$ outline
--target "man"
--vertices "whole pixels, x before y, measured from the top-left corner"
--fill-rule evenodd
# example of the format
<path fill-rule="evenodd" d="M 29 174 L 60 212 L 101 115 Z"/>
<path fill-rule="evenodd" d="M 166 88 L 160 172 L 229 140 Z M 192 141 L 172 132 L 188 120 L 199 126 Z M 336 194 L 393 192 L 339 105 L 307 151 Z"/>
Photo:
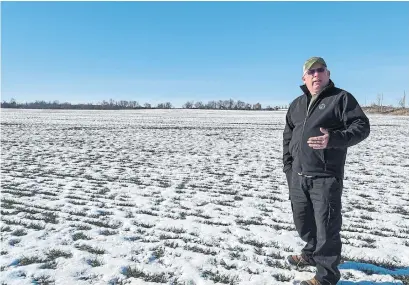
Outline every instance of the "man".
<path fill-rule="evenodd" d="M 342 222 L 341 211 L 341 197 L 343 188 L 344 168 L 347 152 L 347 148 L 358 144 L 369 136 L 370 130 L 369 120 L 362 110 L 357 101 L 349 92 L 336 87 L 330 78 L 330 72 L 324 59 L 320 57 L 313 57 L 304 62 L 302 79 L 304 83 L 301 87 L 304 94 L 295 99 L 291 104 L 286 115 L 286 124 L 283 133 L 283 170 L 286 174 L 295 227 L 300 237 L 306 244 L 299 255 L 291 255 L 287 257 L 288 263 L 298 266 L 316 266 L 317 271 L 313 279 L 301 282 L 301 285 L 335 285 L 340 279 L 340 273 L 337 267 L 341 258 L 341 241 L 340 234 Z"/>

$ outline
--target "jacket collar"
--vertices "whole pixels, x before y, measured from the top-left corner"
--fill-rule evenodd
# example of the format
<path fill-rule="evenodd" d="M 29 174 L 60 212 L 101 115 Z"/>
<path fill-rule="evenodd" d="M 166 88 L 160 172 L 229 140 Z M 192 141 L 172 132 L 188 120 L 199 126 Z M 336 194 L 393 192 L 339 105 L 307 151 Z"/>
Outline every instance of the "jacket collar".
<path fill-rule="evenodd" d="M 335 85 L 334 83 L 330 78 L 329 81 L 328 85 L 324 87 L 322 91 L 319 93 L 317 94 L 319 95 L 332 88 L 336 86 Z M 308 96 L 312 96 L 311 95 L 308 89 L 305 84 L 303 85 L 300 86 L 300 87 L 304 94 Z"/>

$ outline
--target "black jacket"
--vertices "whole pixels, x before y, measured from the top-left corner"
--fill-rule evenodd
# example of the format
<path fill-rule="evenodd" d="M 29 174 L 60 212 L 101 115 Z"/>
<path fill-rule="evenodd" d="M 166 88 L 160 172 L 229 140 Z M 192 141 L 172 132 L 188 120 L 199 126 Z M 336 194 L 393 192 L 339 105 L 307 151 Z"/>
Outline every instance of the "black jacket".
<path fill-rule="evenodd" d="M 369 120 L 354 97 L 348 92 L 334 86 L 334 83 L 330 80 L 329 84 L 324 89 L 312 104 L 307 115 L 307 109 L 311 96 L 305 85 L 300 86 L 304 94 L 295 99 L 291 104 L 286 115 L 286 123 L 283 135 L 283 171 L 287 173 L 291 168 L 295 172 L 313 176 L 334 176 L 342 179 L 344 175 L 344 168 L 347 152 L 347 148 L 357 144 L 367 138 L 370 132 L 370 127 Z M 329 132 L 329 141 L 326 149 L 312 149 L 307 143 L 308 138 L 318 136 L 325 135 L 320 131 L 320 127 L 327 129 Z"/>

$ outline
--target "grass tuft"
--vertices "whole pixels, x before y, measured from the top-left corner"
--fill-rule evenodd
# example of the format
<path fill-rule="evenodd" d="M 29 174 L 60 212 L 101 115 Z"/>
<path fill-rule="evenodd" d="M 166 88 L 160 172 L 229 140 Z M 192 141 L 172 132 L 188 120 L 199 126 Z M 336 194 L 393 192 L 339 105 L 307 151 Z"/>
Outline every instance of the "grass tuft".
<path fill-rule="evenodd" d="M 55 283 L 51 276 L 43 275 L 37 277 L 33 277 L 32 283 L 40 285 L 54 285 Z"/>
<path fill-rule="evenodd" d="M 102 235 L 108 236 L 109 235 L 116 235 L 117 233 L 117 231 L 111 231 L 107 229 L 105 230 L 101 230 L 100 233 Z"/>
<path fill-rule="evenodd" d="M 209 270 L 204 270 L 201 275 L 203 278 L 211 280 L 216 283 L 220 283 L 232 285 L 238 284 L 240 280 L 238 276 L 231 276 L 227 274 L 223 274 L 218 271 L 218 270 L 215 272 L 213 272 Z"/>
<path fill-rule="evenodd" d="M 274 274 L 272 275 L 277 281 L 282 282 L 288 282 L 292 280 L 293 278 L 293 276 L 287 276 L 284 274 L 278 273 L 280 274 Z"/>
<path fill-rule="evenodd" d="M 91 238 L 83 233 L 84 232 L 78 232 L 74 234 L 73 233 L 72 238 L 74 241 L 82 239 L 83 240 L 90 240 Z"/>
<path fill-rule="evenodd" d="M 151 228 L 155 226 L 154 224 L 150 224 L 141 222 L 138 222 L 134 221 L 133 224 L 137 226 L 139 226 L 145 228 Z"/>
<path fill-rule="evenodd" d="M 47 261 L 43 259 L 38 256 L 26 257 L 25 256 L 18 260 L 18 265 L 20 266 L 24 266 L 36 263 L 42 263 Z"/>
<path fill-rule="evenodd" d="M 27 231 L 26 231 L 23 229 L 18 229 L 14 231 L 11 233 L 11 235 L 16 236 L 22 236 L 27 235 Z"/>
<path fill-rule="evenodd" d="M 255 240 L 246 240 L 242 237 L 241 237 L 238 239 L 240 243 L 246 244 L 261 248 L 261 247 L 266 246 L 267 246 L 269 245 L 262 242 Z"/>
<path fill-rule="evenodd" d="M 2 226 L 0 231 L 3 232 L 8 232 L 12 231 L 11 227 L 9 226 Z"/>
<path fill-rule="evenodd" d="M 83 244 L 79 245 L 78 244 L 74 246 L 80 250 L 86 251 L 93 254 L 104 254 L 106 251 L 104 249 L 100 248 L 95 248 L 91 246 Z"/>
<path fill-rule="evenodd" d="M 72 256 L 72 253 L 68 252 L 58 249 L 52 249 L 45 253 L 46 257 L 47 255 L 48 260 L 53 260 L 60 257 L 69 258 L 73 257 Z"/>
<path fill-rule="evenodd" d="M 210 255 L 214 256 L 217 255 L 217 252 L 209 248 L 204 248 L 200 247 L 197 245 L 185 245 L 184 248 L 186 250 L 190 250 L 194 252 L 202 253 L 206 255 Z"/>
<path fill-rule="evenodd" d="M 170 278 L 172 278 L 174 274 L 172 273 L 163 273 L 165 272 L 157 273 L 147 273 L 142 270 L 128 266 L 123 270 L 123 274 L 128 278 L 132 277 L 142 279 L 147 282 L 165 283 L 169 282 Z"/>
<path fill-rule="evenodd" d="M 166 231 L 171 232 L 177 234 L 187 233 L 186 232 L 186 230 L 182 228 L 171 227 L 169 228 L 163 229 Z"/>
<path fill-rule="evenodd" d="M 111 223 L 99 220 L 85 220 L 84 222 L 97 226 L 102 227 L 116 229 L 118 229 L 122 224 L 121 222 Z"/>
<path fill-rule="evenodd" d="M 93 267 L 97 267 L 103 265 L 103 262 L 99 259 L 96 257 L 94 258 L 92 258 L 87 260 L 87 264 L 88 264 Z"/>
<path fill-rule="evenodd" d="M 92 228 L 91 226 L 87 225 L 79 224 L 81 225 L 78 225 L 76 226 L 78 230 L 91 230 Z"/>

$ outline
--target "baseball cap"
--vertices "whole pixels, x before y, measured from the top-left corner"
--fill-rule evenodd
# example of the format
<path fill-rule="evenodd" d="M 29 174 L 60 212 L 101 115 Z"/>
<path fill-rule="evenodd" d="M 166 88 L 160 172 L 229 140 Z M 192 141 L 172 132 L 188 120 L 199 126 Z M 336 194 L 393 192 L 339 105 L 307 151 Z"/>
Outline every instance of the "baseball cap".
<path fill-rule="evenodd" d="M 305 62 L 303 66 L 303 73 L 305 74 L 306 71 L 312 67 L 315 63 L 319 63 L 327 67 L 327 65 L 325 61 L 322 57 L 312 57 L 305 61 Z"/>

